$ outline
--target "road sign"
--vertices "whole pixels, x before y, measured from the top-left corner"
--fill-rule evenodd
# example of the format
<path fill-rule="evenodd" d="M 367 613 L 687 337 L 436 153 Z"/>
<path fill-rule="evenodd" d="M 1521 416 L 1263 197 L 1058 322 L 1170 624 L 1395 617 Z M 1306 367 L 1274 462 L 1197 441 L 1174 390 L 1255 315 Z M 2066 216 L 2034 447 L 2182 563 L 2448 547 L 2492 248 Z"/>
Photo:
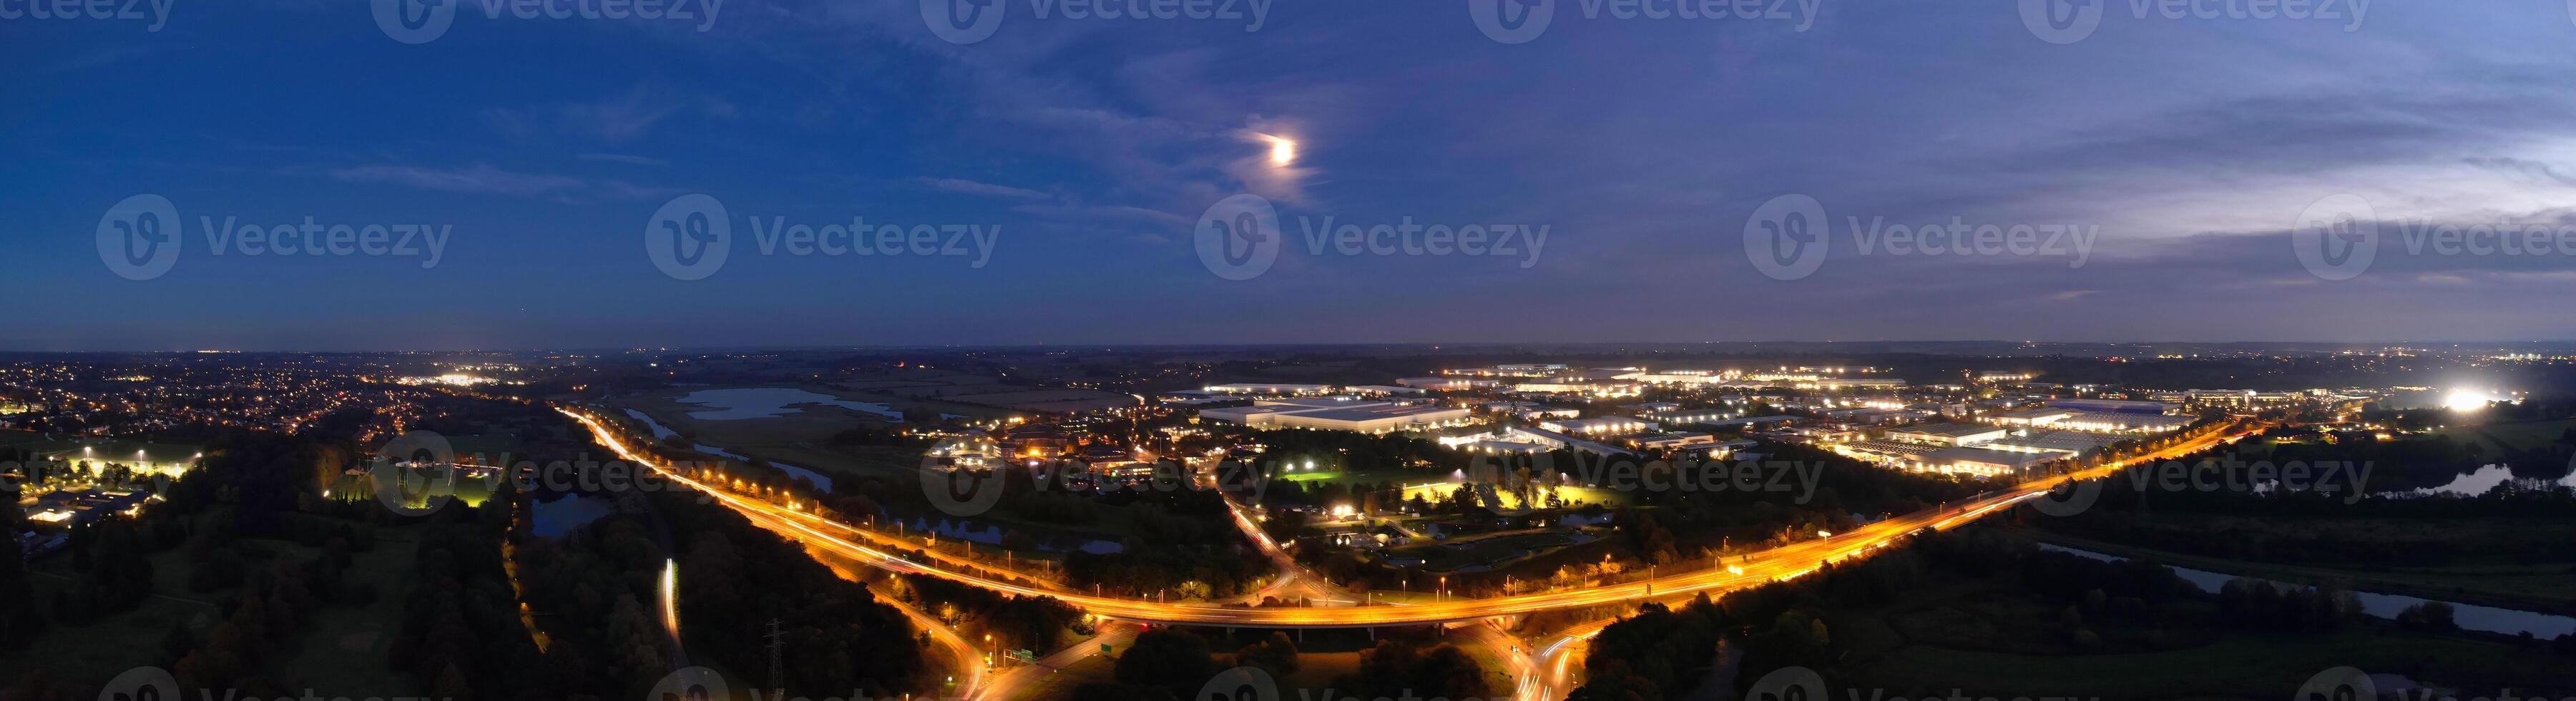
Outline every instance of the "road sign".
<path fill-rule="evenodd" d="M 1023 663 L 1031 664 L 1035 664 L 1036 661 L 1032 650 L 1024 649 L 1011 651 L 1009 654 L 1010 657 Z"/>
<path fill-rule="evenodd" d="M 1112 645 L 1104 643 L 1099 645 L 1099 650 L 1101 654 L 1108 654 L 1112 653 Z"/>

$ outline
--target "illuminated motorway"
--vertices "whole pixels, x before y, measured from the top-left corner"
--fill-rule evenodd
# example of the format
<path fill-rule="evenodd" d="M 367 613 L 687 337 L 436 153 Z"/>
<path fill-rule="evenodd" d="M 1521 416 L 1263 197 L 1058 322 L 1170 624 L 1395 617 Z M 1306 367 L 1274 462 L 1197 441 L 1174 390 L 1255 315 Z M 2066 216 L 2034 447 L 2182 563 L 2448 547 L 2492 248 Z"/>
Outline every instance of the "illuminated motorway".
<path fill-rule="evenodd" d="M 1055 597 L 1105 618 L 1140 622 L 1225 627 L 1280 628 L 1352 628 L 1415 625 L 1463 621 L 1735 589 L 1803 575 L 1825 563 L 1864 555 L 1920 530 L 1946 530 L 2046 494 L 2049 488 L 2068 479 L 2100 477 L 2117 470 L 2114 466 L 2026 483 L 2007 491 L 1946 508 L 1895 517 L 1843 533 L 1730 559 L 1727 567 L 1665 576 L 1644 581 L 1573 590 L 1414 605 L 1317 608 L 1258 608 L 1205 604 L 1167 603 L 1040 589 L 922 564 L 897 553 L 848 540 L 840 534 L 858 532 L 852 527 L 766 502 L 738 496 L 663 468 L 657 461 L 628 447 L 621 436 L 596 418 L 566 409 L 564 413 L 591 428 L 596 439 L 626 460 L 650 467 L 675 483 L 698 489 L 763 527 L 817 548 L 888 570 L 934 576 L 1013 595 Z M 2214 433 L 2162 451 L 2158 457 L 2185 454 L 2227 440 Z"/>

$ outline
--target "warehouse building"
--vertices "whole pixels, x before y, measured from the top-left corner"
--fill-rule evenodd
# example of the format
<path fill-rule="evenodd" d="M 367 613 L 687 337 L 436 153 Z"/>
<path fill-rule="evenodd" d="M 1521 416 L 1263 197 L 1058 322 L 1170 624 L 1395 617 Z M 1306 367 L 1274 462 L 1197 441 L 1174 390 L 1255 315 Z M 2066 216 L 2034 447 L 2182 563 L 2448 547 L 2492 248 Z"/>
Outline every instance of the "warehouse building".
<path fill-rule="evenodd" d="M 1256 401 L 1252 406 L 1201 410 L 1201 419 L 1256 427 L 1303 428 L 1371 433 L 1433 429 L 1469 423 L 1472 415 L 1468 409 L 1437 406 L 1410 406 L 1379 402 L 1301 398 Z"/>

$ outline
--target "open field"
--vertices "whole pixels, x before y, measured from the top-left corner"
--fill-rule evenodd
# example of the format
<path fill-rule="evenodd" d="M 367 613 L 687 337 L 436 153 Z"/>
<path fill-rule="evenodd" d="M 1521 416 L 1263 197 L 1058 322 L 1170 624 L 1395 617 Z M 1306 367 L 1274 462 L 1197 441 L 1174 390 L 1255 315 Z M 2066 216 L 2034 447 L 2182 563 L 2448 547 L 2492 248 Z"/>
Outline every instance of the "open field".
<path fill-rule="evenodd" d="M 666 426 L 701 443 L 729 448 L 767 446 L 822 441 L 865 422 L 882 421 L 882 415 L 848 408 L 821 404 L 792 404 L 777 415 L 758 418 L 730 419 L 706 419 L 697 415 L 722 413 L 718 408 L 679 400 L 706 388 L 683 388 L 615 400 L 611 406 L 641 410 Z M 835 399 L 852 402 L 882 402 L 876 398 L 832 393 Z M 813 388 L 800 388 L 813 393 Z"/>
<path fill-rule="evenodd" d="M 1844 663 L 1826 678 L 1831 687 L 1885 688 L 1891 697 L 1961 690 L 1969 697 L 2034 695 L 2111 699 L 2152 698 L 2283 699 L 2314 674 L 2339 665 L 2404 675 L 2431 682 L 2478 680 L 2528 690 L 2562 690 L 2575 680 L 2549 652 L 2469 637 L 2416 634 L 2381 626 L 2324 634 L 2297 635 L 2222 629 L 2216 604 L 2197 600 L 2167 604 L 2154 623 L 2140 626 L 2098 620 L 2090 626 L 2105 644 L 2102 650 L 2079 650 L 2068 643 L 2057 620 L 2059 607 L 2021 593 L 2014 584 L 1972 579 L 1928 583 L 1895 604 L 1828 617 L 1835 639 L 1850 650 Z"/>
<path fill-rule="evenodd" d="M 2554 444 L 2569 428 L 2576 428 L 2576 419 L 2550 419 L 2546 420 L 2455 426 L 2439 432 L 2461 441 L 2481 443 L 2486 447 L 2486 454 L 2492 456 L 2541 448 Z"/>
<path fill-rule="evenodd" d="M 405 676 L 386 667 L 387 654 L 399 629 L 416 547 L 415 527 L 377 528 L 375 547 L 368 552 L 354 554 L 351 566 L 344 573 L 349 585 L 373 584 L 379 596 L 372 604 L 331 605 L 314 612 L 300 646 L 280 663 L 281 679 L 318 690 L 345 690 L 349 693 L 396 695 L 419 692 L 426 688 L 404 688 L 392 680 L 405 680 Z M 322 551 L 284 543 L 283 548 L 294 560 L 319 556 Z"/>
<path fill-rule="evenodd" d="M 2431 568 L 2398 568 L 2382 572 L 2216 558 L 2124 545 L 2045 531 L 2021 530 L 2020 534 L 2038 541 L 2123 557 L 2148 559 L 2174 566 L 2312 585 L 2330 585 L 2497 607 L 2576 615 L 2576 565 L 2557 563 L 2530 565 L 2477 565 Z"/>

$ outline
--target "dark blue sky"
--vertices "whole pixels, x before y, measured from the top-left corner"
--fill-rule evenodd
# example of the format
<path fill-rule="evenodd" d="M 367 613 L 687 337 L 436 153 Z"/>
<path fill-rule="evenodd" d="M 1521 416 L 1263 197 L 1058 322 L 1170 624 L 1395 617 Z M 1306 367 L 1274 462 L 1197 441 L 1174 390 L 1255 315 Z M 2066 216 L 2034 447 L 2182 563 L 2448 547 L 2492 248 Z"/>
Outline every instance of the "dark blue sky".
<path fill-rule="evenodd" d="M 934 31 L 915 0 L 726 0 L 711 21 L 492 18 L 470 0 L 425 44 L 396 41 L 361 0 L 178 0 L 157 32 L 149 20 L 0 18 L 7 100 L 0 104 L 0 258 L 9 270 L 7 350 L 337 349 L 910 344 L 1867 339 L 2138 340 L 2507 340 L 2576 338 L 2576 250 L 2441 252 L 2406 233 L 2446 223 L 2557 227 L 2576 218 L 2576 59 L 2576 27 L 2563 3 L 2369 2 L 2359 23 L 2344 19 L 2139 18 L 2120 0 L 2079 41 L 2045 42 L 2011 3 L 1821 2 L 1786 19 L 1618 19 L 1575 0 L 1556 0 L 1543 33 L 1509 45 L 1479 30 L 1471 0 L 1278 2 L 1250 32 L 1250 20 L 1070 19 L 1053 0 L 998 0 L 1002 21 L 988 39 L 959 44 Z M 418 255 L 250 255 L 235 236 L 217 254 L 203 223 L 301 224 L 307 215 L 322 225 L 425 225 L 450 232 L 434 266 Z M 1490 255 L 1347 255 L 1306 230 L 1332 223 L 1545 226 L 1544 247 Z M 999 233 L 957 240 L 965 255 L 764 255 L 756 228 L 853 220 Z M 1196 250 L 1201 215 L 1242 192 L 1266 199 L 1284 230 L 1274 264 L 1243 281 L 1221 276 Z M 722 202 L 730 254 L 704 279 L 677 279 L 647 255 L 648 221 L 690 193 Z M 1828 251 L 1810 273 L 1773 276 L 1751 262 L 1747 220 L 1783 194 L 1815 198 Z M 131 281 L 102 255 L 100 229 L 136 194 L 169 200 L 179 254 L 165 273 Z M 2318 274 L 2295 254 L 2293 230 L 2320 200 L 2365 202 L 2377 252 L 2355 276 Z M 2031 226 L 2039 249 L 1939 256 L 1892 249 L 1870 223 Z M 1273 165 L 1264 134 L 1297 141 L 1293 163 Z"/>

